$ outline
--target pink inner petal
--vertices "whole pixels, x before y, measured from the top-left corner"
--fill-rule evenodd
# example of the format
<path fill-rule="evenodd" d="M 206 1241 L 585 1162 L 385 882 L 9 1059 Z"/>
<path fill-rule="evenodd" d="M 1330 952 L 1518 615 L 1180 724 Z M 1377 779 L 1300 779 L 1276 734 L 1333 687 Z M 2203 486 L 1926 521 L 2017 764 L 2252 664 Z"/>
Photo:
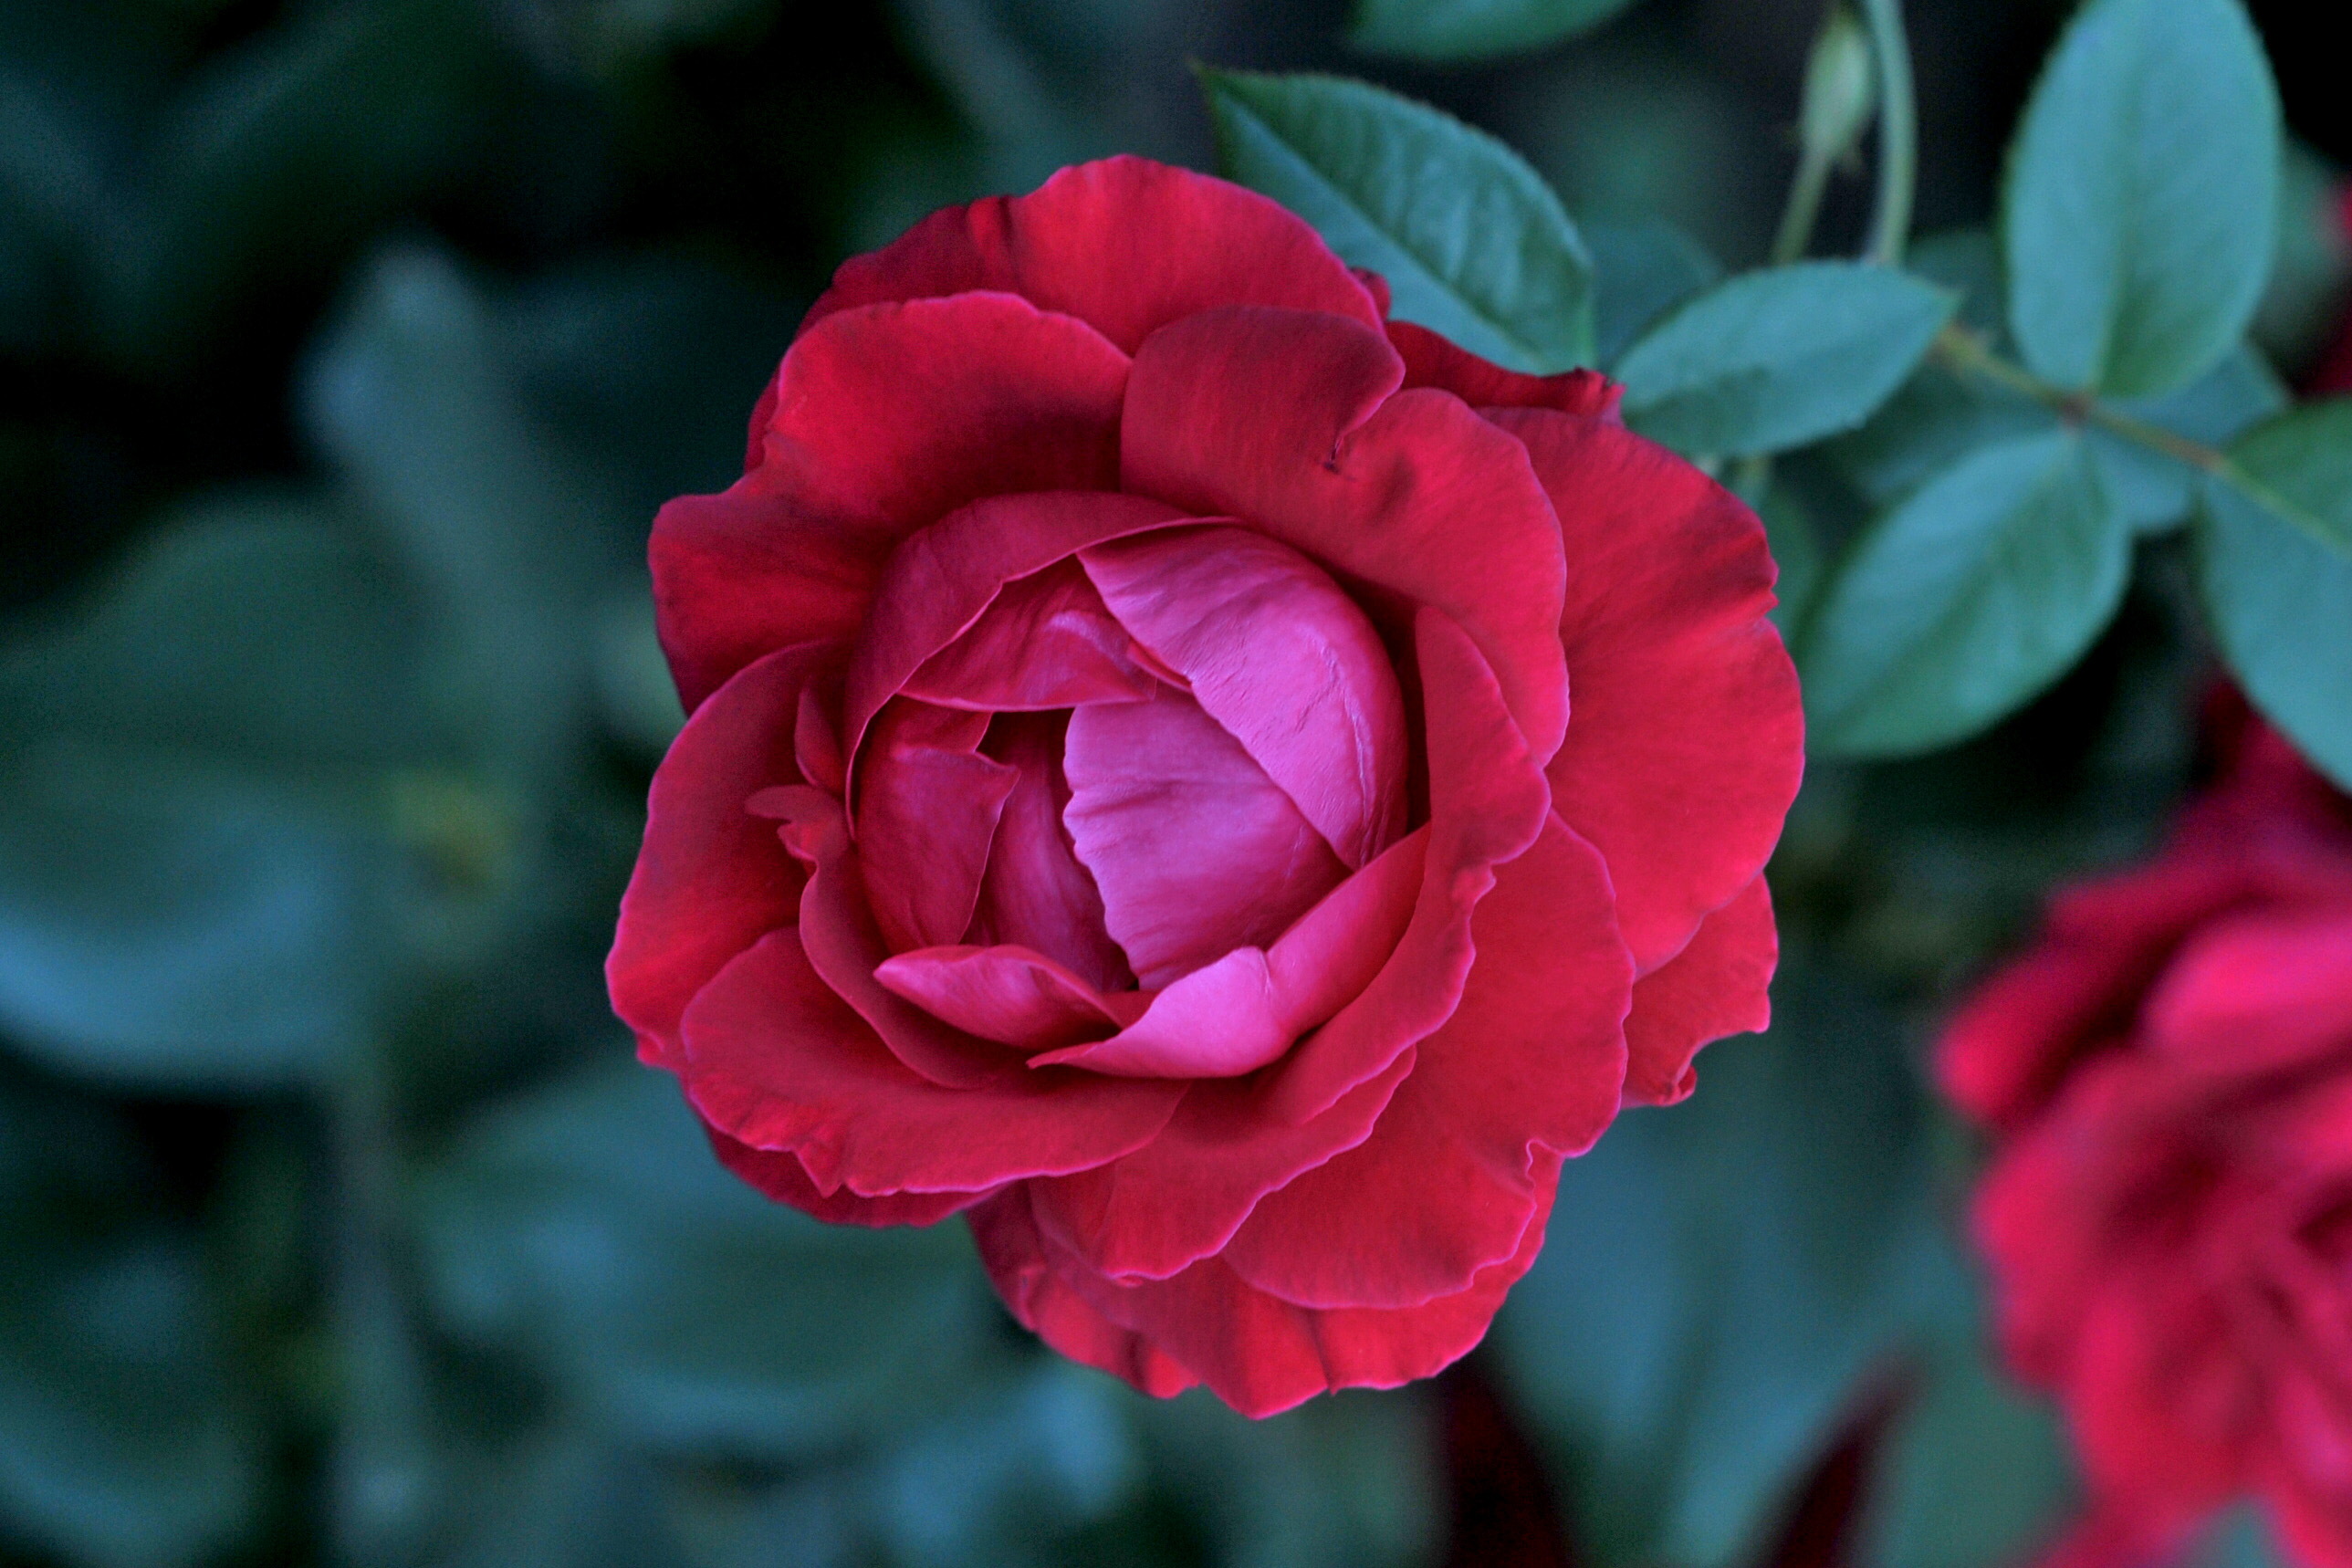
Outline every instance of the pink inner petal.
<path fill-rule="evenodd" d="M 970 925 L 1001 813 L 1016 783 L 1017 771 L 977 753 L 988 716 L 900 699 L 886 706 L 869 737 L 854 826 L 869 902 L 887 943 L 895 951 L 954 942 Z"/>
<path fill-rule="evenodd" d="M 1063 815 L 1080 863 L 1091 872 L 1103 899 L 1106 928 L 1125 952 L 1142 985 L 1158 990 L 1236 948 L 1267 945 L 1347 873 L 1328 845 L 1237 742 L 1188 697 L 1165 690 L 1155 701 L 1082 707 L 1071 718 L 1063 761 L 1071 796 Z"/>
<path fill-rule="evenodd" d="M 1070 794 L 1061 773 L 1061 753 L 1068 716 L 1061 713 L 1011 713 L 996 717 L 984 742 L 985 753 L 1017 771 L 1019 776 L 1004 805 L 971 926 L 962 938 L 967 944 L 1021 946 L 1036 952 L 1066 968 L 1097 991 L 1114 993 L 1131 989 L 1135 980 L 1126 957 L 1106 930 L 1102 900 L 1091 874 L 1076 860 L 1061 816 Z"/>
<path fill-rule="evenodd" d="M 1297 552 L 1258 533 L 1230 526 L 1175 530 L 1088 548 L 1078 557 L 1109 610 L 1142 643 L 1184 676 L 1200 705 L 1235 738 L 1349 867 L 1361 867 L 1403 830 L 1407 742 L 1402 699 L 1388 657 L 1368 618 L 1327 574 Z"/>
<path fill-rule="evenodd" d="M 1043 955 L 1020 946 L 956 946 L 929 948 L 895 955 L 877 967 L 875 977 L 889 990 L 945 1022 L 977 1037 L 1024 1049 L 1049 1049 L 1107 1035 L 1142 1013 L 1146 999 L 1138 992 L 1105 995 L 1078 976 Z"/>
<path fill-rule="evenodd" d="M 1148 1007 L 1116 1036 L 1032 1058 L 1031 1066 L 1066 1065 L 1119 1076 L 1217 1078 L 1246 1074 L 1280 1058 L 1304 1032 L 1323 1023 L 1356 996 L 1386 963 L 1408 924 L 1420 890 L 1427 834 L 1416 832 L 1333 890 L 1267 950 L 1239 947 L 1151 996 Z"/>
<path fill-rule="evenodd" d="M 1128 655 L 1130 636 L 1105 607 L 1100 597 L 1075 561 L 1066 559 L 1046 569 L 1006 584 L 978 621 L 925 662 L 903 687 L 901 694 L 951 707 L 993 711 L 1053 710 L 1099 701 L 1129 701 L 1148 698 L 1158 682 Z"/>

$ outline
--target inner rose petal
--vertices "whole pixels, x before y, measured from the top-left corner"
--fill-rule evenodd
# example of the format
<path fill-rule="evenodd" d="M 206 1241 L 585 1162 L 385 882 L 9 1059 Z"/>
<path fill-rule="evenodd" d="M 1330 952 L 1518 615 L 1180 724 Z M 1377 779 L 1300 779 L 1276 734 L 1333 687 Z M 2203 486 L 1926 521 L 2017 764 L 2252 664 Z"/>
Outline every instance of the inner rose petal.
<path fill-rule="evenodd" d="M 1004 805 L 971 927 L 963 935 L 964 943 L 984 946 L 1003 944 L 1028 948 L 1060 964 L 1099 991 L 1111 994 L 1131 988 L 1135 978 L 1125 955 L 1105 928 L 1103 901 L 1091 875 L 1076 859 L 1061 816 L 1070 794 L 1060 770 L 1067 713 L 1002 713 L 990 724 L 982 752 L 1016 770 L 1019 775 Z"/>
<path fill-rule="evenodd" d="M 1213 526 L 1174 529 L 1093 546 L 1078 557 L 1108 609 L 1142 645 L 1182 677 L 1199 705 L 1236 740 L 1348 866 L 1360 868 L 1403 831 L 1408 745 L 1402 698 L 1388 656 L 1369 619 L 1328 574 L 1295 551 L 1244 528 Z"/>
<path fill-rule="evenodd" d="M 1105 924 L 1146 988 L 1160 989 L 1236 948 L 1268 945 L 1346 875 L 1347 868 L 1285 792 L 1275 784 L 1238 742 L 1188 697 L 1165 688 L 1153 701 L 1082 707 L 1071 716 L 1063 761 L 1071 797 L 1063 814 L 1079 862 L 1090 872 L 1103 900 Z"/>
<path fill-rule="evenodd" d="M 1066 559 L 1047 569 L 1007 583 L 976 622 L 923 664 L 902 689 L 902 694 L 947 706 L 983 710 L 1047 710 L 1098 701 L 1143 700 L 1150 695 L 1158 681 L 1129 656 L 1129 632 L 1107 610 L 1097 592 L 1075 561 Z"/>
<path fill-rule="evenodd" d="M 1018 778 L 1017 770 L 978 753 L 989 721 L 987 716 L 898 698 L 884 707 L 868 739 L 855 820 L 855 830 L 871 910 L 892 951 L 954 943 L 971 923 L 1000 816 Z"/>

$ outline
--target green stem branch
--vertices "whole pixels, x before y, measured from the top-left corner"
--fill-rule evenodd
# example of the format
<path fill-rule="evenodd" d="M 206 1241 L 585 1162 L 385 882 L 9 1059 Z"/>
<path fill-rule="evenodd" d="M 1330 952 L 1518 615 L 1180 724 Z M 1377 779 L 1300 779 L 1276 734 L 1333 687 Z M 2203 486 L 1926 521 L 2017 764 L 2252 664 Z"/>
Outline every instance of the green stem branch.
<path fill-rule="evenodd" d="M 2197 469 L 2329 547 L 2337 548 L 2327 524 L 2236 466 L 2223 451 L 2122 413 L 2093 395 L 2052 384 L 1995 353 L 1982 337 L 1956 323 L 1946 326 L 1934 342 L 1932 352 L 1937 361 L 1957 374 L 1974 376 L 2044 405 L 2071 426 L 2088 426 Z"/>
<path fill-rule="evenodd" d="M 1910 226 L 1916 174 L 1916 113 L 1910 59 L 1899 0 L 1864 0 L 1864 10 L 1872 39 L 1878 101 L 1879 129 L 1876 188 L 1865 259 L 1890 266 L 1901 264 Z"/>

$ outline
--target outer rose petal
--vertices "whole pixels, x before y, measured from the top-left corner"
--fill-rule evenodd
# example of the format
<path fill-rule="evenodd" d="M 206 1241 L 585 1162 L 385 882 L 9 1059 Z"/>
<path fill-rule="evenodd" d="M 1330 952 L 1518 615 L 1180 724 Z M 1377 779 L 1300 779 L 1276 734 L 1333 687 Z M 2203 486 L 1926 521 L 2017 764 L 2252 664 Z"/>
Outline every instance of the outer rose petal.
<path fill-rule="evenodd" d="M 1574 694 L 1575 721 L 1549 769 L 1558 812 L 1608 858 L 1626 942 L 1642 974 L 1678 952 L 1705 916 L 1747 887 L 1769 858 L 1802 774 L 1802 719 L 1794 668 L 1765 612 L 1772 606 L 1775 569 L 1755 515 L 1689 463 L 1613 424 L 1536 411 L 1491 410 L 1494 421 L 1523 440 L 1558 516 L 1571 571 L 1560 628 Z"/>
<path fill-rule="evenodd" d="M 982 289 L 1017 293 L 1041 307 L 1082 318 L 1129 353 L 1160 325 L 1202 310 L 1225 305 L 1254 304 L 1339 313 L 1378 327 L 1381 314 L 1365 289 L 1306 223 L 1272 201 L 1227 182 L 1123 155 L 1064 169 L 1031 195 L 992 198 L 933 214 L 888 247 L 845 262 L 809 315 L 813 323 L 843 308 Z"/>
<path fill-rule="evenodd" d="M 1136 1331 L 1113 1323 L 1094 1309 L 1048 1266 L 1043 1238 L 1019 1190 L 967 1211 L 967 1221 L 992 1281 L 1015 1319 L 1063 1354 L 1118 1377 L 1146 1394 L 1167 1398 L 1198 1384 L 1199 1380 Z"/>
<path fill-rule="evenodd" d="M 751 794 L 768 786 L 799 782 L 790 743 L 793 718 L 809 684 L 840 667 L 840 647 L 817 646 L 780 650 L 749 666 L 689 719 L 659 767 L 650 791 L 646 837 L 622 908 L 605 973 L 615 1010 L 636 1033 L 642 1060 L 675 1070 L 683 1065 L 678 1026 L 691 997 L 733 957 L 770 931 L 795 922 L 803 875 L 774 837 L 773 826 L 745 809 Z"/>
<path fill-rule="evenodd" d="M 779 647 L 856 634 L 882 566 L 900 539 L 979 496 L 1017 491 L 1114 488 L 1126 357 L 1082 323 L 1003 296 L 974 296 L 845 313 L 801 336 L 783 361 L 760 463 L 724 496 L 673 500 L 657 518 L 650 552 L 660 639 L 689 710 L 744 662 Z"/>
<path fill-rule="evenodd" d="M 1539 760 L 1558 750 L 1567 724 L 1568 692 L 1558 615 L 1566 572 L 1559 525 L 1518 443 L 1448 395 L 1428 389 L 1397 393 L 1403 367 L 1385 338 L 1336 317 L 1249 309 L 1206 311 L 1160 330 L 1136 354 L 1122 426 L 1122 485 L 1200 513 L 1240 516 L 1330 571 L 1351 587 L 1393 643 L 1403 638 L 1412 604 L 1440 608 L 1464 628 L 1493 670 L 1515 721 Z"/>
<path fill-rule="evenodd" d="M 1583 1152 L 1615 1117 L 1625 1073 L 1624 1017 L 1633 982 L 1631 964 L 1612 918 L 1609 877 L 1598 853 L 1553 817 L 1528 853 L 1501 868 L 1472 921 L 1477 954 L 1454 1016 L 1417 1047 L 1417 1063 L 1365 1142 L 1264 1198 L 1220 1256 L 1248 1284 L 1291 1302 L 1313 1307 L 1411 1307 L 1465 1290 L 1480 1269 L 1512 1257 L 1544 1195 L 1538 1189 L 1561 1155 Z"/>
<path fill-rule="evenodd" d="M 658 635 L 683 706 L 689 715 L 738 671 L 772 650 L 816 640 L 846 639 L 855 634 L 869 592 L 870 572 L 863 562 L 847 552 L 844 542 L 811 526 L 782 503 L 740 482 L 719 496 L 684 496 L 667 502 L 656 517 L 649 549 Z"/>
<path fill-rule="evenodd" d="M 1021 1075 L 970 1090 L 942 1088 L 905 1068 L 883 1046 L 868 1026 L 819 979 L 792 931 L 772 933 L 738 958 L 698 995 L 685 1024 L 688 1092 L 709 1123 L 752 1148 L 795 1152 L 822 1194 L 845 1188 L 864 1198 L 911 1193 L 973 1193 L 1023 1178 L 1088 1168 L 1143 1145 L 1166 1124 L 1183 1086 L 1047 1071 Z"/>
<path fill-rule="evenodd" d="M 1706 1045 L 1730 1034 L 1764 1030 L 1769 1024 L 1769 985 L 1778 962 L 1777 932 L 1769 890 L 1760 874 L 1727 905 L 1706 917 L 1685 950 L 1635 984 L 1625 1031 L 1629 1056 L 1624 1095 L 1629 1103 L 1668 1105 L 1686 1098 L 1695 1087 L 1694 1056 Z"/>
<path fill-rule="evenodd" d="M 987 1193 L 908 1193 L 871 1198 L 861 1197 L 842 1186 L 830 1194 L 821 1192 L 794 1154 L 751 1148 L 705 1122 L 703 1128 L 720 1164 L 766 1196 L 828 1223 L 874 1226 L 928 1226 L 960 1212 L 988 1196 Z"/>
<path fill-rule="evenodd" d="M 1165 1279 L 1220 1251 L 1264 1196 L 1368 1136 L 1416 1059 L 1409 1047 L 1376 1076 L 1356 1086 L 1315 1119 L 1295 1127 L 1269 1115 L 1268 1074 L 1194 1082 L 1166 1128 L 1145 1148 L 1097 1169 L 1028 1184 L 1036 1219 L 1076 1261 L 1093 1272 L 1118 1278 Z"/>
<path fill-rule="evenodd" d="M 1255 1417 L 1275 1415 L 1318 1394 L 1346 1387 L 1393 1387 L 1433 1374 L 1463 1355 L 1481 1340 L 1503 1298 L 1539 1252 L 1558 1179 L 1559 1161 L 1547 1155 L 1535 1173 L 1539 1199 L 1514 1255 L 1480 1271 L 1468 1289 L 1413 1308 L 1318 1310 L 1295 1306 L 1247 1286 L 1219 1258 L 1207 1258 L 1169 1279 L 1118 1283 L 1088 1272 L 1034 1224 L 1023 1231 L 1018 1210 L 1025 1191 L 1011 1191 L 971 1210 L 973 1232 L 993 1273 L 1014 1238 L 1041 1249 L 1047 1268 L 1108 1321 L 1130 1330 L 1208 1385 L 1237 1411 Z M 1024 1251 L 1015 1265 L 1035 1256 Z"/>
<path fill-rule="evenodd" d="M 1391 321 L 1385 324 L 1389 341 L 1406 364 L 1405 388 L 1429 387 L 1451 393 L 1474 407 L 1543 408 L 1583 417 L 1615 418 L 1623 389 L 1596 371 L 1580 369 L 1552 376 L 1537 376 L 1506 370 L 1456 345 L 1441 335 L 1410 322 Z"/>

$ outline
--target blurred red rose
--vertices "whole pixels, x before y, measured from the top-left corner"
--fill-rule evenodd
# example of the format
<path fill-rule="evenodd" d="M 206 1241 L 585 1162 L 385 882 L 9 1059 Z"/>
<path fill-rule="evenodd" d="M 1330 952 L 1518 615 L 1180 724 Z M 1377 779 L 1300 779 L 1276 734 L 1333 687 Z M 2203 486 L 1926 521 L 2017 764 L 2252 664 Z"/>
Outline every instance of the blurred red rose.
<path fill-rule="evenodd" d="M 1994 1274 L 2000 1337 L 2019 1376 L 2055 1392 L 2067 1411 L 2091 1493 L 2091 1509 L 2049 1561 L 2085 1568 L 2157 1561 L 2222 1502 L 2251 1494 L 2265 1502 L 2286 1550 L 2304 1564 L 2352 1565 L 2352 805 L 2311 772 L 2279 736 L 2229 703 L 2226 775 L 2182 816 L 2164 853 L 2146 868 L 2059 895 L 2038 948 L 1982 988 L 1943 1038 L 1938 1067 L 1949 1095 L 1997 1136 L 1994 1159 L 1974 1205 L 1975 1231 Z"/>
<path fill-rule="evenodd" d="M 1515 375 L 1385 315 L 1385 286 L 1349 270 L 1282 207 L 1228 184 L 1129 158 L 1065 170 L 1034 195 L 940 212 L 886 250 L 848 262 L 807 319 L 754 416 L 746 475 L 724 495 L 674 500 L 651 544 L 661 636 L 690 719 L 662 765 L 607 973 L 645 1060 L 678 1075 L 727 1164 L 772 1196 L 830 1221 L 925 1224 L 961 1211 L 1011 1310 L 1058 1349 L 1160 1394 L 1200 1383 L 1255 1415 L 1346 1384 L 1390 1385 L 1433 1373 L 1471 1347 L 1539 1247 L 1561 1160 L 1587 1149 L 1625 1101 L 1679 1099 L 1704 1041 L 1763 1024 L 1776 936 L 1761 873 L 1801 770 L 1794 673 L 1765 615 L 1774 574 L 1756 519 L 1696 468 L 1622 428 L 1601 377 Z"/>

